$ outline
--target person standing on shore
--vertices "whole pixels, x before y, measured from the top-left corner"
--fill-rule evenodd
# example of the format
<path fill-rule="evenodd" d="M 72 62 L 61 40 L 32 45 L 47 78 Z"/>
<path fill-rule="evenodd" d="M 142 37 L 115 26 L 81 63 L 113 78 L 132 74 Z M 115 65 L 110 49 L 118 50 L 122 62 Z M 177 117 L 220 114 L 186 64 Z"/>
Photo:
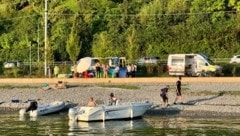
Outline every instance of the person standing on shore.
<path fill-rule="evenodd" d="M 103 76 L 104 78 L 108 78 L 108 71 L 109 69 L 108 64 L 103 64 L 102 68 L 103 66 Z"/>
<path fill-rule="evenodd" d="M 54 77 L 58 77 L 59 71 L 59 67 L 56 65 L 54 68 Z"/>
<path fill-rule="evenodd" d="M 183 100 L 181 90 L 181 79 L 182 79 L 180 75 L 179 78 L 179 79 L 176 83 L 176 97 L 174 103 L 175 105 L 178 99 L 179 100 L 180 98 L 181 104 L 183 104 Z"/>
<path fill-rule="evenodd" d="M 161 91 L 160 95 L 162 98 L 164 104 L 162 105 L 165 107 L 169 106 L 168 101 L 168 95 L 169 85 L 165 86 L 167 87 L 161 89 Z"/>
<path fill-rule="evenodd" d="M 96 69 L 96 76 L 95 74 L 96 78 L 100 78 L 101 76 L 101 66 L 99 61 L 97 61 L 95 65 Z"/>

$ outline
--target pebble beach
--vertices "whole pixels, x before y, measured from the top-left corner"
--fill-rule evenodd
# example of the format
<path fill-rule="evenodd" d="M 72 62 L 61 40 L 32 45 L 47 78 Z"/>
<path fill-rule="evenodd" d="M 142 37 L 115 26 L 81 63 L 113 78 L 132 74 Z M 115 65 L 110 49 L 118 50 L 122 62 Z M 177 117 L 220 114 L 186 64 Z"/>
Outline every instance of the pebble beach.
<path fill-rule="evenodd" d="M 97 100 L 107 101 L 111 92 L 121 101 L 148 101 L 154 103 L 154 108 L 151 109 L 145 114 L 160 115 L 194 116 L 240 116 L 240 84 L 237 82 L 184 82 L 184 79 L 182 82 L 182 90 L 184 101 L 183 105 L 180 104 L 174 105 L 173 104 L 175 97 L 175 82 L 152 82 L 130 83 L 68 83 L 68 88 L 66 89 L 48 90 L 44 91 L 40 89 L 42 83 L 36 83 L 29 85 L 26 87 L 20 87 L 22 86 L 26 86 L 26 84 L 11 84 L 12 88 L 0 88 L 0 103 L 0 113 L 6 111 L 15 111 L 23 107 L 26 107 L 26 101 L 31 100 L 38 100 L 38 103 L 41 104 L 47 103 L 59 100 L 76 104 L 82 106 L 86 105 L 89 98 L 92 97 Z M 169 96 L 169 102 L 170 106 L 166 107 L 163 107 L 162 99 L 160 97 L 160 89 L 166 86 L 166 85 L 170 85 Z M 137 87 L 134 89 L 126 89 L 113 86 L 116 85 L 120 85 L 132 86 Z M 15 103 L 11 100 L 18 100 L 19 102 Z M 113 85 L 110 87 L 106 85 Z"/>

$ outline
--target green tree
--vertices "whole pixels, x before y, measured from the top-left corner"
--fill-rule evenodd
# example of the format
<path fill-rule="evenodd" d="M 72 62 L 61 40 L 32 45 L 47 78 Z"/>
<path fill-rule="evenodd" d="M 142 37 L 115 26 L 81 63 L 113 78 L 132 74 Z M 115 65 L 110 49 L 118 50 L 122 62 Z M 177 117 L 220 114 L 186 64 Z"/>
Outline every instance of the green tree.
<path fill-rule="evenodd" d="M 101 57 L 103 58 L 111 56 L 110 54 L 112 54 L 113 50 L 111 48 L 112 42 L 110 38 L 110 34 L 109 34 L 106 32 L 101 32 L 99 35 L 95 35 L 95 39 L 93 45 L 92 51 L 93 51 L 94 56 Z"/>
<path fill-rule="evenodd" d="M 135 28 L 134 27 L 134 26 L 130 27 L 129 26 L 126 36 L 127 34 L 126 40 L 127 40 L 126 44 L 127 44 L 126 52 L 127 54 L 128 60 L 132 61 L 137 59 L 141 56 L 137 56 L 139 55 L 139 51 L 138 47 L 139 47 L 137 43 L 137 32 Z"/>
<path fill-rule="evenodd" d="M 73 25 L 71 29 L 71 32 L 68 39 L 66 47 L 66 51 L 68 52 L 71 62 L 72 60 L 73 62 L 77 60 L 78 58 L 82 43 L 78 40 L 80 39 L 78 35 L 78 17 L 77 15 L 75 16 L 73 21 L 74 21 Z"/>

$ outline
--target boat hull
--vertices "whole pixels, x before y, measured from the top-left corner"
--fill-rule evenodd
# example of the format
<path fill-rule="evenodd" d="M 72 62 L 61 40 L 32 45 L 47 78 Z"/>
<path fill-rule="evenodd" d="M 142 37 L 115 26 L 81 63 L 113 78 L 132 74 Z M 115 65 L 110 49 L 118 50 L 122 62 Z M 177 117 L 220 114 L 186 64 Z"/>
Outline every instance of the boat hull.
<path fill-rule="evenodd" d="M 147 102 L 141 102 L 137 103 L 137 102 L 135 103 L 127 103 L 119 105 L 111 106 L 107 106 L 89 107 L 81 107 L 76 115 L 75 120 L 80 121 L 102 121 L 108 120 L 127 119 L 131 119 L 143 116 L 146 111 L 152 106 L 152 104 Z"/>
<path fill-rule="evenodd" d="M 29 115 L 31 116 L 29 117 L 33 117 L 40 116 L 53 113 L 57 112 L 61 110 L 65 107 L 65 103 L 62 101 L 56 101 L 48 104 L 42 105 L 40 105 L 37 109 L 37 110 L 30 111 Z"/>
<path fill-rule="evenodd" d="M 65 102 L 61 101 L 56 101 L 54 102 L 38 106 L 36 110 L 31 110 L 28 112 L 26 112 L 26 109 L 21 109 L 19 112 L 20 116 L 22 116 L 28 114 L 29 114 L 30 117 L 35 117 L 44 115 L 53 113 L 58 112 L 63 109 L 65 108 Z"/>

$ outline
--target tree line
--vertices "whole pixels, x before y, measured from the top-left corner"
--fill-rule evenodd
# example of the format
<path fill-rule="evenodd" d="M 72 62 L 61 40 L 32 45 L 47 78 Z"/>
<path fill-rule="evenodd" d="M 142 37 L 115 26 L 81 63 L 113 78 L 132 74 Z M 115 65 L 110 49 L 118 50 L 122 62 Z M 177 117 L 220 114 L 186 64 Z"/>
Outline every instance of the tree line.
<path fill-rule="evenodd" d="M 24 61 L 29 61 L 29 54 L 34 62 L 38 60 L 38 52 L 40 55 L 40 60 L 44 61 L 44 52 L 47 51 L 48 61 L 75 61 L 86 56 L 104 57 L 115 56 L 123 56 L 130 60 L 135 60 L 141 57 L 148 56 L 157 56 L 164 59 L 169 53 L 197 53 L 201 52 L 215 58 L 228 58 L 235 54 L 240 54 L 239 46 L 240 36 L 240 19 L 239 15 L 240 5 L 240 1 L 236 0 L 130 0 L 48 0 L 48 33 L 47 50 L 44 49 L 44 24 L 45 0 L 0 0 L 0 61 L 16 59 Z M 30 55 L 30 45 L 32 50 Z"/>

